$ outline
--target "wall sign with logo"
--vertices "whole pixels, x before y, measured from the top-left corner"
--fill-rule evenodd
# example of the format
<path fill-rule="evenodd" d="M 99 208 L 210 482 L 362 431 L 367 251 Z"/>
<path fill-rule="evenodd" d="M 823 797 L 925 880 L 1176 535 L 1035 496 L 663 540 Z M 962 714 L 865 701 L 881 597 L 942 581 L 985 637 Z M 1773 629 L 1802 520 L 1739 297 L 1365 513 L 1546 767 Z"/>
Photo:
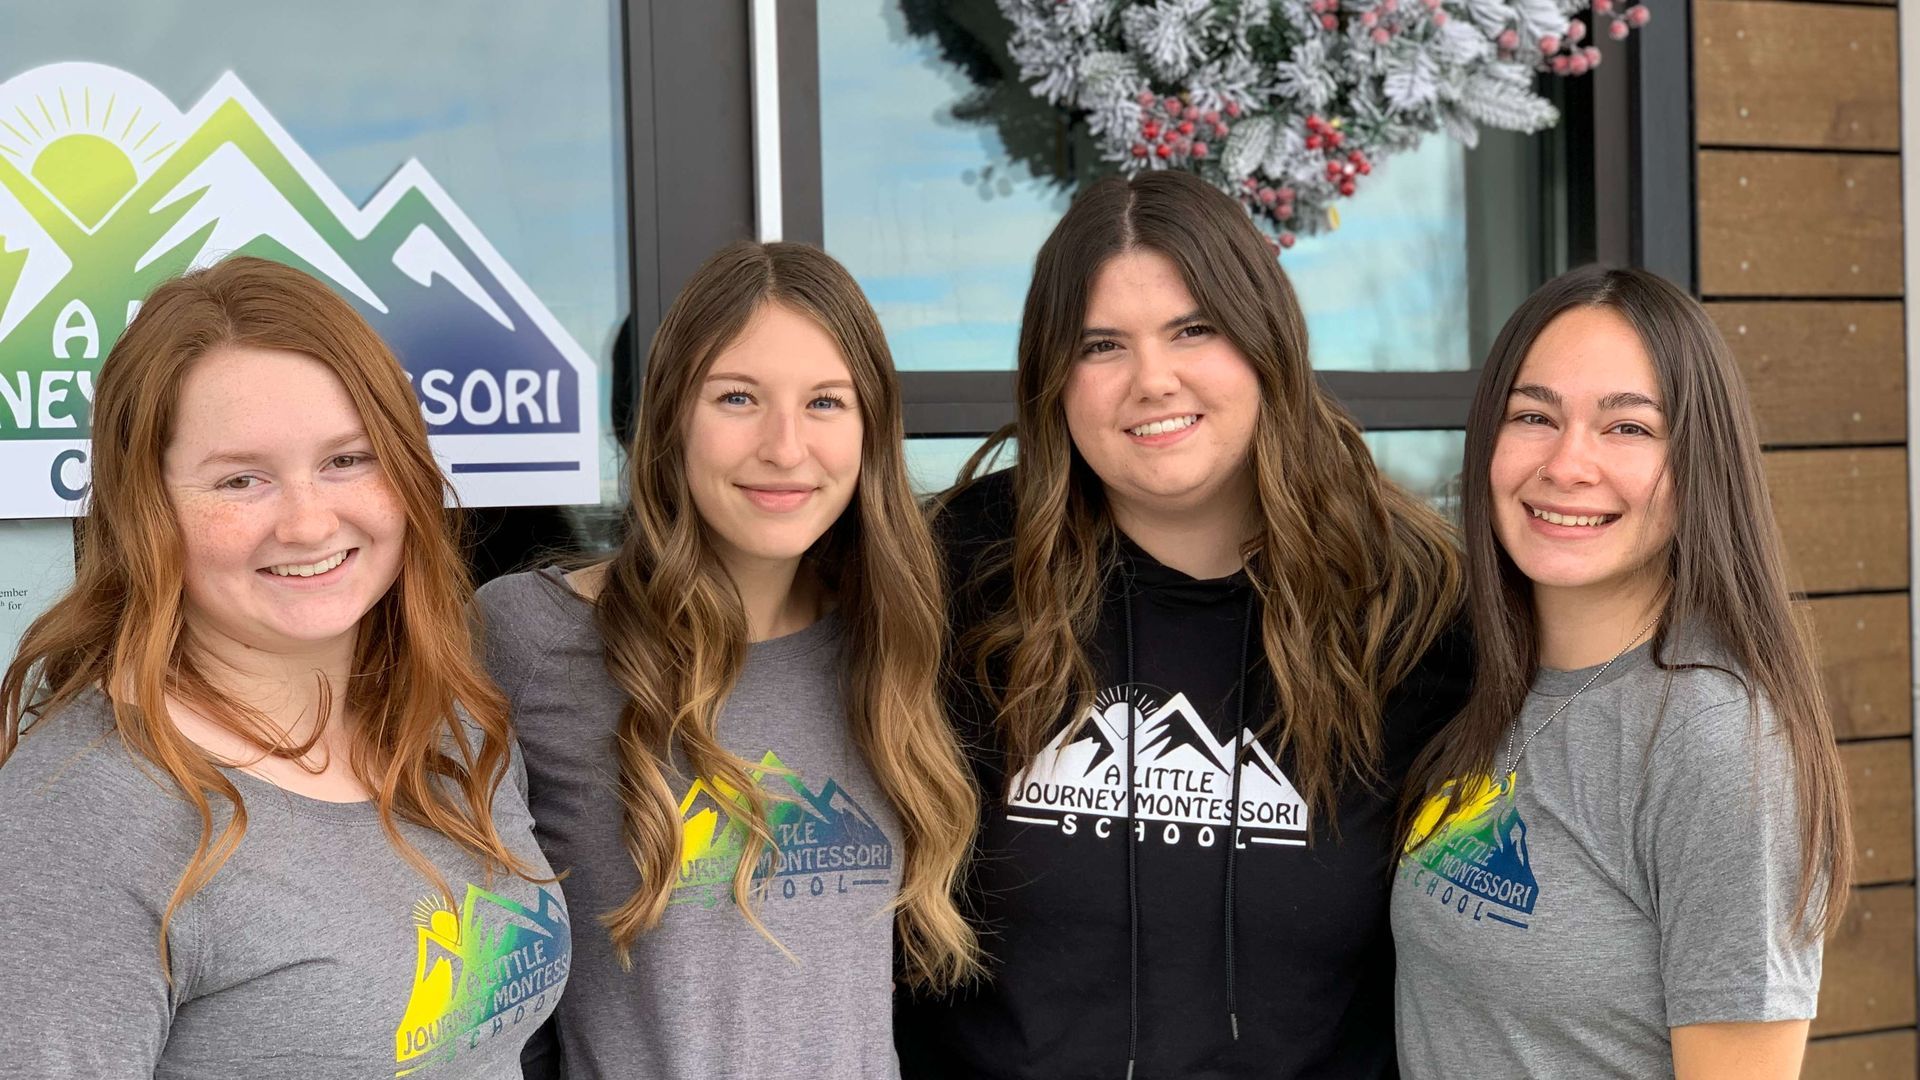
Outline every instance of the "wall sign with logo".
<path fill-rule="evenodd" d="M 356 207 L 234 74 L 228 73 L 185 112 L 135 74 L 95 63 L 60 63 L 33 68 L 0 84 L 0 518 L 78 514 L 86 489 L 90 403 L 99 364 L 153 287 L 184 270 L 238 252 L 273 258 L 313 273 L 351 302 L 392 347 L 410 374 L 439 456 L 465 506 L 599 502 L 598 385 L 594 363 L 426 169 L 409 159 L 364 206 Z"/>

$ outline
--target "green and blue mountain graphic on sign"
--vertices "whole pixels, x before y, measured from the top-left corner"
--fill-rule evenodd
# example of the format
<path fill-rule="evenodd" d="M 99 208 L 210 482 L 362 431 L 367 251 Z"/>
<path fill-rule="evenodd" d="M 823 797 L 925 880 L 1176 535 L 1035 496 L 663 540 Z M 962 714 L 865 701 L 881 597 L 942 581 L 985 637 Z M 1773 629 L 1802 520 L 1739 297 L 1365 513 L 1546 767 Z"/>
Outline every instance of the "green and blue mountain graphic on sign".
<path fill-rule="evenodd" d="M 165 279 L 235 252 L 294 264 L 332 285 L 393 348 L 412 378 L 439 453 L 468 505 L 598 501 L 596 377 L 593 364 L 423 166 L 409 159 L 364 207 L 356 207 L 230 72 L 186 115 L 146 83 L 116 68 L 76 63 L 35 68 L 0 85 L 0 443 L 85 439 L 93 373 L 146 294 Z"/>

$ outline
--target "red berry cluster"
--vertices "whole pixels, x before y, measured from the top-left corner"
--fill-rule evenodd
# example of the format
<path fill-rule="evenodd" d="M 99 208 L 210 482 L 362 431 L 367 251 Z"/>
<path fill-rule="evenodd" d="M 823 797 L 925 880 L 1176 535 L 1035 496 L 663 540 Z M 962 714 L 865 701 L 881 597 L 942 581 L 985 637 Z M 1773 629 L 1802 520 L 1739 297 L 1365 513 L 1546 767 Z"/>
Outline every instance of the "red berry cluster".
<path fill-rule="evenodd" d="M 1168 164 L 1183 164 L 1189 161 L 1209 158 L 1213 150 L 1207 139 L 1218 141 L 1225 138 L 1229 131 L 1221 110 L 1203 110 L 1172 95 L 1163 99 L 1149 91 L 1142 91 L 1136 99 L 1142 110 L 1142 119 L 1138 137 L 1131 146 L 1131 155 L 1137 159 L 1155 158 Z M 1224 110 L 1225 118 L 1237 118 L 1241 110 L 1237 104 L 1228 103 Z"/>
<path fill-rule="evenodd" d="M 1419 22 L 1422 8 L 1434 26 L 1445 25 L 1450 16 L 1442 7 L 1443 0 L 1418 0 L 1418 8 L 1402 12 L 1399 0 L 1381 0 L 1375 6 L 1359 13 L 1356 17 L 1357 24 L 1367 32 L 1368 38 L 1376 45 L 1386 45 L 1397 35 L 1411 29 Z M 1340 8 L 1340 0 L 1313 0 L 1309 9 L 1317 16 L 1323 29 L 1330 31 L 1338 29 L 1339 21 L 1336 13 Z"/>
<path fill-rule="evenodd" d="M 1327 179 L 1340 196 L 1347 197 L 1356 194 L 1358 177 L 1371 174 L 1372 166 L 1369 158 L 1361 149 L 1344 147 L 1347 137 L 1337 126 L 1316 115 L 1307 117 L 1305 146 L 1308 151 L 1320 153 L 1324 158 Z M 1257 217 L 1266 216 L 1282 229 L 1278 236 L 1277 248 L 1291 248 L 1297 240 L 1295 233 L 1288 228 L 1296 216 L 1296 191 L 1290 186 L 1272 187 L 1250 177 L 1243 180 L 1240 201 Z"/>
<path fill-rule="evenodd" d="M 1612 0 L 1593 0 L 1592 6 L 1594 14 L 1611 16 L 1609 36 L 1616 40 L 1624 40 L 1632 29 L 1643 27 L 1650 21 L 1652 11 L 1643 3 L 1636 3 L 1630 0 L 1623 6 Z"/>
<path fill-rule="evenodd" d="M 1274 187 L 1263 184 L 1253 176 L 1243 179 L 1240 200 L 1255 217 L 1266 216 L 1283 227 L 1278 240 L 1279 246 L 1290 248 L 1297 241 L 1293 232 L 1284 230 L 1284 226 L 1295 217 L 1295 190 L 1290 186 Z"/>
<path fill-rule="evenodd" d="M 1536 44 L 1544 65 L 1556 75 L 1581 77 L 1602 63 L 1602 52 L 1592 44 L 1584 44 L 1589 28 L 1580 18 L 1571 19 L 1563 35 L 1546 34 Z M 1609 36 L 1617 41 L 1625 39 L 1632 29 L 1645 26 L 1651 18 L 1651 10 L 1644 4 L 1626 0 L 1628 6 L 1621 8 L 1615 0 L 1593 0 L 1593 14 L 1610 16 Z M 1511 28 L 1502 32 L 1496 39 L 1502 59 L 1511 59 L 1520 52 L 1519 32 Z"/>

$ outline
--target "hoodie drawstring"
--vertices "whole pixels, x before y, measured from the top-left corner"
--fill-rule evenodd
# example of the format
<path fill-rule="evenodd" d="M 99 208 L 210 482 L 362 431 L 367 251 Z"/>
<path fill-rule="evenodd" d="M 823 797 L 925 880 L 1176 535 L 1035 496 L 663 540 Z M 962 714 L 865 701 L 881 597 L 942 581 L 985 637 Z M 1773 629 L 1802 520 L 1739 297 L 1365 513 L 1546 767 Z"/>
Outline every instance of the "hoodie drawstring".
<path fill-rule="evenodd" d="M 1129 575 L 1123 595 L 1125 637 L 1128 720 L 1126 771 L 1127 785 L 1125 845 L 1127 856 L 1129 935 L 1129 987 L 1127 1080 L 1133 1080 L 1138 1042 L 1139 982 L 1139 918 L 1137 852 L 1135 829 L 1135 746 L 1138 730 L 1138 706 L 1132 694 L 1135 672 L 1132 593 L 1133 583 Z"/>
<path fill-rule="evenodd" d="M 1137 1056 L 1139 1029 L 1139 942 L 1140 932 L 1136 822 L 1135 746 L 1139 731 L 1138 705 L 1132 691 L 1136 678 L 1133 607 L 1133 583 L 1129 575 L 1123 594 L 1126 700 L 1128 705 L 1126 831 L 1129 937 L 1128 1061 L 1125 1080 L 1133 1080 Z M 1234 974 L 1238 829 L 1240 809 L 1241 756 L 1246 729 L 1247 689 L 1255 594 L 1249 590 L 1243 620 L 1239 677 L 1235 687 L 1236 711 L 1230 786 L 1230 818 L 1224 886 L 1225 976 L 1229 1025 L 1233 1040 L 1238 1041 L 1237 994 Z"/>
<path fill-rule="evenodd" d="M 1246 730 L 1248 665 L 1253 626 L 1255 593 L 1250 589 L 1243 618 L 1242 646 L 1236 686 L 1237 712 L 1233 737 L 1230 790 L 1230 819 L 1224 887 L 1225 973 L 1228 1015 L 1232 1039 L 1238 1041 L 1237 1001 L 1235 972 L 1235 949 L 1238 828 L 1241 808 L 1240 795 L 1242 746 Z"/>

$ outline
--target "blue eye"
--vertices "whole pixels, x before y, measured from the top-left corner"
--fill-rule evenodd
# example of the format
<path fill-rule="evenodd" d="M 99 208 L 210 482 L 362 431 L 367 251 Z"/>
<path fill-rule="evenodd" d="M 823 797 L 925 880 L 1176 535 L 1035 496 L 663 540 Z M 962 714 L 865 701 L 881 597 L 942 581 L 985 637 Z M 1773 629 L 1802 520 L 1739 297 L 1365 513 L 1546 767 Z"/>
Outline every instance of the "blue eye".
<path fill-rule="evenodd" d="M 751 392 L 743 389 L 726 390 L 715 399 L 720 404 L 736 407 L 743 407 L 753 404 L 753 398 Z"/>
<path fill-rule="evenodd" d="M 821 394 L 811 401 L 809 407 L 824 411 L 829 411 L 847 408 L 846 400 L 836 395 L 830 394 Z"/>

